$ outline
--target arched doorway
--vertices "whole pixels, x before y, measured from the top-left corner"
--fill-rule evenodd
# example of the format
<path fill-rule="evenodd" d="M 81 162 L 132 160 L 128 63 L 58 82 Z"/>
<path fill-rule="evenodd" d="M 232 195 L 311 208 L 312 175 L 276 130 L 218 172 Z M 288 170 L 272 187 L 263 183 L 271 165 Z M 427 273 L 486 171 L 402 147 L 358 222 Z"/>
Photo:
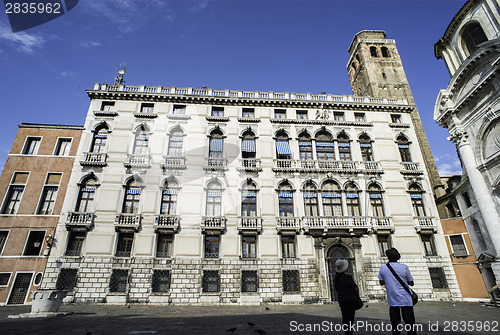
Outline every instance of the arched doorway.
<path fill-rule="evenodd" d="M 327 254 L 326 261 L 328 265 L 329 280 L 331 297 L 332 301 L 337 301 L 337 295 L 334 288 L 334 281 L 336 273 L 335 270 L 335 262 L 339 259 L 347 259 L 349 264 L 348 268 L 346 272 L 353 276 L 353 269 L 354 257 L 351 257 L 351 253 L 349 249 L 342 245 L 335 245 L 330 247 Z"/>

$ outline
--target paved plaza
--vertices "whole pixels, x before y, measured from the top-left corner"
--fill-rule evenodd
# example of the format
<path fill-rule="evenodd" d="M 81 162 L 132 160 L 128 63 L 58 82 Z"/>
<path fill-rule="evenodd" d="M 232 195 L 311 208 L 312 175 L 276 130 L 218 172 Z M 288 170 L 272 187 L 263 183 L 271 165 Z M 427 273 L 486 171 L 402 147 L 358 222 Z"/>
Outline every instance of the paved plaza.
<path fill-rule="evenodd" d="M 98 305 L 66 305 L 61 307 L 60 311 L 74 313 L 70 315 L 34 319 L 28 318 L 14 319 L 7 316 L 30 312 L 30 306 L 8 307 L 0 307 L 0 334 L 29 334 L 33 335 L 52 334 L 75 334 L 90 335 L 113 334 L 278 334 L 342 334 L 336 330 L 341 322 L 339 306 L 334 305 L 271 305 L 249 306 L 146 306 L 140 305 L 120 306 Z M 492 308 L 480 303 L 452 302 L 419 302 L 415 308 L 417 322 L 422 323 L 422 334 L 500 334 L 500 308 Z M 360 326 L 356 334 L 389 334 L 386 327 L 389 320 L 387 304 L 380 302 L 366 304 L 362 310 L 357 312 L 356 318 Z M 309 331 L 315 327 L 318 331 Z"/>

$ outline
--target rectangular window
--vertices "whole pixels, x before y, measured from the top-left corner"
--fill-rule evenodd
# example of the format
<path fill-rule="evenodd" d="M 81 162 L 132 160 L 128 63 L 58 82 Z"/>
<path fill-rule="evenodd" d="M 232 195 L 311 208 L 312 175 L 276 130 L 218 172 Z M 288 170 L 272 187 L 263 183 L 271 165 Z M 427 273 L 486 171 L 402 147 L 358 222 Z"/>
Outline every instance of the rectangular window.
<path fill-rule="evenodd" d="M 170 288 L 171 277 L 171 273 L 170 270 L 153 270 L 152 279 L 152 286 L 151 288 L 152 292 L 157 293 L 164 293 L 169 292 Z"/>
<path fill-rule="evenodd" d="M 158 234 L 157 241 L 156 257 L 161 258 L 168 258 L 172 257 L 173 235 L 171 234 Z"/>
<path fill-rule="evenodd" d="M 397 114 L 391 114 L 391 122 L 394 123 L 401 123 L 401 115 Z"/>
<path fill-rule="evenodd" d="M 465 193 L 462 193 L 462 196 L 467 207 L 468 208 L 472 206 L 472 204 L 469 196 L 467 192 L 463 192 Z"/>
<path fill-rule="evenodd" d="M 116 252 L 115 256 L 120 257 L 130 257 L 133 243 L 134 235 L 133 233 L 118 233 L 118 239 Z"/>
<path fill-rule="evenodd" d="M 45 184 L 40 201 L 40 203 L 38 207 L 37 214 L 42 215 L 51 215 L 54 207 L 57 196 L 58 190 L 58 186 L 61 180 L 62 174 L 58 173 L 48 173 Z"/>
<path fill-rule="evenodd" d="M 449 204 L 446 204 L 447 211 L 450 218 L 453 218 L 457 216 L 456 213 L 454 205 L 451 203 L 447 203 Z"/>
<path fill-rule="evenodd" d="M 284 109 L 275 109 L 274 112 L 274 118 L 281 119 L 285 119 L 286 117 L 286 110 Z"/>
<path fill-rule="evenodd" d="M 22 154 L 27 155 L 36 155 L 38 151 L 41 141 L 41 137 L 27 137 L 27 139 L 25 145 L 23 149 Z"/>
<path fill-rule="evenodd" d="M 299 270 L 283 270 L 282 274 L 283 288 L 283 292 L 286 293 L 300 293 L 300 281 Z"/>
<path fill-rule="evenodd" d="M 174 105 L 173 108 L 173 114 L 181 115 L 185 115 L 186 113 L 186 105 Z"/>
<path fill-rule="evenodd" d="M 68 246 L 67 244 L 66 256 L 80 256 L 85 238 L 87 233 L 83 232 L 79 232 L 73 231 L 69 233 Z"/>
<path fill-rule="evenodd" d="M 110 279 L 109 287 L 109 291 L 112 292 L 127 292 L 128 274 L 129 270 L 123 270 L 113 269 L 112 272 Z"/>
<path fill-rule="evenodd" d="M 454 257 L 468 256 L 467 248 L 466 247 L 465 242 L 462 235 L 451 235 L 449 237 L 453 252 Z"/>
<path fill-rule="evenodd" d="M 218 258 L 219 256 L 220 235 L 205 235 L 205 258 Z"/>
<path fill-rule="evenodd" d="M 425 255 L 426 256 L 435 256 L 437 255 L 434 241 L 433 236 L 428 234 L 422 234 L 421 237 L 423 244 Z"/>
<path fill-rule="evenodd" d="M 254 235 L 250 235 L 248 236 L 242 236 L 242 258 L 256 258 L 256 243 L 257 237 Z"/>
<path fill-rule="evenodd" d="M 16 214 L 18 210 L 20 203 L 25 187 L 25 185 L 28 179 L 29 173 L 27 172 L 15 172 L 14 174 L 2 208 L 2 214 Z"/>
<path fill-rule="evenodd" d="M 282 257 L 285 258 L 295 258 L 295 235 L 282 235 L 281 237 L 282 253 Z"/>
<path fill-rule="evenodd" d="M 9 282 L 11 273 L 0 273 L 0 286 L 7 286 Z"/>
<path fill-rule="evenodd" d="M 150 114 L 154 113 L 154 104 L 152 103 L 142 103 L 141 106 L 141 113 L 145 113 Z"/>
<path fill-rule="evenodd" d="M 76 286 L 77 280 L 78 269 L 74 268 L 62 268 L 58 276 L 56 284 L 56 290 L 73 291 Z"/>
<path fill-rule="evenodd" d="M 114 111 L 115 102 L 105 101 L 103 101 L 101 105 L 101 111 L 105 111 L 110 112 Z"/>
<path fill-rule="evenodd" d="M 254 108 L 243 108 L 242 111 L 242 117 L 249 118 L 253 118 L 255 117 L 255 113 Z"/>
<path fill-rule="evenodd" d="M 211 271 L 203 271 L 202 284 L 202 292 L 205 293 L 216 293 L 220 291 L 220 276 L 219 271 L 209 270 Z"/>
<path fill-rule="evenodd" d="M 386 257 L 386 251 L 391 248 L 391 246 L 390 235 L 377 235 L 378 244 L 381 257 Z"/>
<path fill-rule="evenodd" d="M 26 245 L 23 254 L 25 256 L 39 256 L 43 243 L 45 235 L 45 231 L 30 231 L 28 237 Z"/>
<path fill-rule="evenodd" d="M 2 253 L 7 240 L 8 234 L 10 232 L 6 231 L 0 231 L 0 256 Z"/>
<path fill-rule="evenodd" d="M 443 268 L 439 267 L 434 267 L 436 268 L 429 268 L 429 271 L 433 288 L 436 289 L 444 289 L 448 288 L 446 277 Z"/>
<path fill-rule="evenodd" d="M 345 120 L 344 115 L 344 113 L 342 112 L 335 112 L 333 113 L 334 121 L 343 121 Z"/>
<path fill-rule="evenodd" d="M 241 274 L 241 292 L 257 292 L 258 288 L 258 275 L 257 271 L 242 271 Z"/>
<path fill-rule="evenodd" d="M 69 153 L 71 146 L 72 139 L 68 138 L 59 138 L 57 142 L 56 147 L 54 153 L 55 156 L 69 156 Z"/>
<path fill-rule="evenodd" d="M 299 119 L 307 119 L 307 110 L 297 110 L 296 113 L 296 118 Z"/>
<path fill-rule="evenodd" d="M 222 107 L 212 107 L 211 116 L 223 117 L 224 115 L 224 108 Z"/>
<path fill-rule="evenodd" d="M 365 122 L 366 120 L 365 113 L 355 113 L 354 115 L 356 123 L 357 122 Z"/>

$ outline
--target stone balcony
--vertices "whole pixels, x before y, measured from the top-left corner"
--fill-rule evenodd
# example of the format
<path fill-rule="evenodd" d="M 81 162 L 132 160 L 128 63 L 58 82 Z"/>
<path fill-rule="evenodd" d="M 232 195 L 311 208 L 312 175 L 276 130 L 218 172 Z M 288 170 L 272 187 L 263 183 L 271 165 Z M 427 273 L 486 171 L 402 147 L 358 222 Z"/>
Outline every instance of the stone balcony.
<path fill-rule="evenodd" d="M 140 229 L 142 217 L 140 214 L 121 213 L 116 216 L 114 225 L 116 231 L 125 231 L 123 232 L 130 231 L 136 232 Z"/>
<path fill-rule="evenodd" d="M 165 231 L 177 233 L 179 226 L 180 216 L 176 215 L 160 214 L 155 217 L 155 221 L 154 226 L 155 231 Z"/>
<path fill-rule="evenodd" d="M 107 164 L 107 154 L 105 153 L 101 153 L 85 152 L 84 155 L 83 160 L 79 161 L 82 166 L 106 166 Z"/>
<path fill-rule="evenodd" d="M 93 111 L 93 113 L 95 116 L 102 117 L 113 117 L 117 115 L 119 115 L 118 114 L 114 108 L 107 110 L 103 110 Z"/>
<path fill-rule="evenodd" d="M 280 216 L 282 217 L 277 217 L 277 229 L 279 232 L 286 231 L 292 231 L 299 232 L 301 228 L 301 220 L 299 217 L 287 216 Z"/>
<path fill-rule="evenodd" d="M 210 157 L 206 159 L 206 164 L 205 162 L 204 170 L 213 171 L 223 170 L 227 170 L 227 158 L 220 158 Z"/>
<path fill-rule="evenodd" d="M 163 161 L 161 164 L 161 168 L 163 169 L 167 169 L 171 170 L 172 169 L 176 169 L 180 170 L 182 169 L 186 169 L 186 157 L 184 156 L 165 156 L 163 157 Z"/>
<path fill-rule="evenodd" d="M 414 222 L 416 231 L 419 233 L 425 232 L 429 232 L 433 233 L 437 232 L 437 226 L 435 220 L 435 218 L 431 217 L 414 217 Z"/>
<path fill-rule="evenodd" d="M 69 212 L 65 222 L 67 230 L 83 230 L 88 231 L 92 229 L 94 222 L 95 214 L 88 212 Z"/>
<path fill-rule="evenodd" d="M 158 115 L 154 110 L 153 111 L 143 112 L 138 112 L 134 113 L 134 115 L 136 118 L 140 118 L 151 119 L 156 118 Z"/>
<path fill-rule="evenodd" d="M 423 174 L 423 172 L 420 168 L 420 166 L 418 162 L 401 162 L 401 173 L 407 175 L 416 175 Z"/>
<path fill-rule="evenodd" d="M 394 230 L 394 224 L 392 218 L 393 217 L 372 217 L 371 220 L 371 224 L 374 231 L 375 232 L 393 232 Z"/>
<path fill-rule="evenodd" d="M 151 158 L 149 155 L 133 154 L 129 154 L 128 153 L 126 162 L 124 163 L 125 167 L 130 168 L 147 168 L 151 167 Z"/>
<path fill-rule="evenodd" d="M 366 233 L 372 230 L 372 226 L 369 217 L 355 216 L 306 216 L 302 218 L 304 231 L 312 234 L 317 233 L 326 234 L 330 232 L 343 232 L 353 234 L 356 232 L 361 233 Z"/>
<path fill-rule="evenodd" d="M 222 216 L 205 216 L 202 218 L 201 227 L 202 231 L 216 230 L 221 231 L 225 230 L 226 226 L 226 217 Z"/>
<path fill-rule="evenodd" d="M 260 232 L 262 229 L 262 220 L 260 217 L 252 216 L 240 216 L 242 217 L 238 217 L 238 230 L 241 231 L 253 231 Z"/>
<path fill-rule="evenodd" d="M 365 161 L 361 163 L 365 164 L 364 165 L 364 171 L 368 174 L 380 174 L 384 172 L 382 169 L 381 164 L 380 162 L 369 161 Z"/>
<path fill-rule="evenodd" d="M 257 172 L 258 171 L 262 171 L 261 163 L 261 159 L 249 158 L 239 159 L 239 165 L 237 169 L 239 171 L 253 171 Z"/>
<path fill-rule="evenodd" d="M 324 173 L 333 172 L 349 174 L 363 172 L 365 168 L 364 162 L 335 160 L 302 160 L 274 159 L 273 171 L 278 172 L 295 172 Z M 369 162 L 372 163 L 369 167 L 373 169 L 374 167 L 378 171 L 383 172 L 379 169 L 380 165 L 375 162 Z"/>

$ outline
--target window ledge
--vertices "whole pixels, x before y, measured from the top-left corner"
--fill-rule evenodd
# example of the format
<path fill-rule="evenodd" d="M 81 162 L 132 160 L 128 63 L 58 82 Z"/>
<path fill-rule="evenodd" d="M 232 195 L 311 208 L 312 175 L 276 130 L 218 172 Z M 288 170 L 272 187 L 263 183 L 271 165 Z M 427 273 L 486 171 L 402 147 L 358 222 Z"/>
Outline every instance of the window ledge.
<path fill-rule="evenodd" d="M 202 292 L 201 295 L 204 296 L 221 296 L 221 293 L 219 292 Z"/>
<path fill-rule="evenodd" d="M 126 296 L 129 294 L 126 292 L 108 292 L 107 295 L 110 296 Z"/>
<path fill-rule="evenodd" d="M 150 296 L 170 296 L 171 293 L 169 292 L 152 292 L 151 291 Z"/>

